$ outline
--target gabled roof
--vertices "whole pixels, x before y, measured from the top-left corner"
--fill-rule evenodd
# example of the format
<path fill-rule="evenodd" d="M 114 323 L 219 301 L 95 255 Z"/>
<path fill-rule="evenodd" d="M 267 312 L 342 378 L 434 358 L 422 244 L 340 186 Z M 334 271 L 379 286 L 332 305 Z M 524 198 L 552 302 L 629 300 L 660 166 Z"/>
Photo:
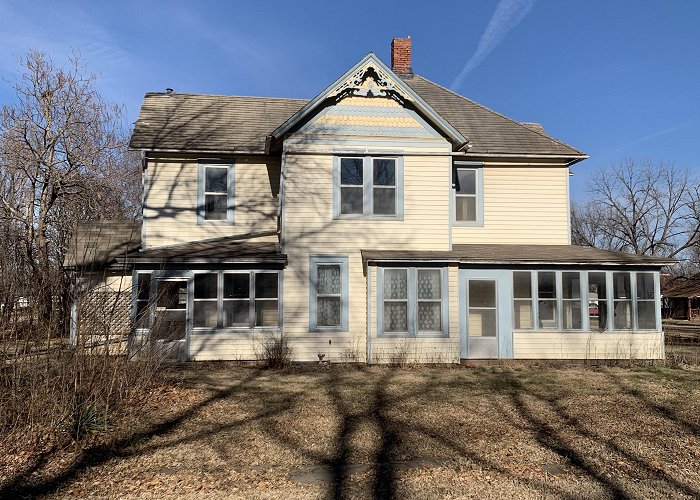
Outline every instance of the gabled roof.
<path fill-rule="evenodd" d="M 399 91 L 408 96 L 414 106 L 422 113 L 458 147 L 464 138 L 468 141 L 468 152 L 474 154 L 564 157 L 575 161 L 588 157 L 584 153 L 546 134 L 541 127 L 517 122 L 447 89 L 419 75 L 394 75 L 375 55 L 370 53 L 313 100 L 173 93 L 147 93 L 131 136 L 130 147 L 137 150 L 206 153 L 240 153 L 263 154 L 269 153 L 270 140 L 274 136 L 281 137 L 311 114 L 323 101 L 326 95 L 369 62 L 391 75 Z"/>
<path fill-rule="evenodd" d="M 666 297 L 683 298 L 691 298 L 700 297 L 700 274 L 696 274 L 686 278 L 678 278 L 672 283 L 662 288 L 662 295 Z"/>
<path fill-rule="evenodd" d="M 468 141 L 461 133 L 441 116 L 418 94 L 409 87 L 382 62 L 374 53 L 371 52 L 309 102 L 302 108 L 272 132 L 272 136 L 277 139 L 282 136 L 318 110 L 333 93 L 347 85 L 349 80 L 351 87 L 360 84 L 359 79 L 368 78 L 366 74 L 356 75 L 365 68 L 371 68 L 379 72 L 378 83 L 385 86 L 378 88 L 379 92 L 386 92 L 387 88 L 395 87 L 391 89 L 405 98 L 440 131 L 459 149 Z M 393 82 L 384 81 L 384 78 L 394 80 Z"/>

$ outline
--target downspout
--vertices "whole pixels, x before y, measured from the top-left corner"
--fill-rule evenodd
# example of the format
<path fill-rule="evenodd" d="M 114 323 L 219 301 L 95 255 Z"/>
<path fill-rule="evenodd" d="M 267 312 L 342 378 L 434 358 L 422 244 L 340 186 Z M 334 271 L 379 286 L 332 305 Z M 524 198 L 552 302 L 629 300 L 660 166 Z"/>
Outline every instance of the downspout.
<path fill-rule="evenodd" d="M 371 285 L 372 281 L 372 277 L 371 266 L 367 264 L 367 343 L 367 353 L 366 360 L 367 364 L 371 364 L 371 306 L 372 300 L 371 295 L 372 289 Z"/>
<path fill-rule="evenodd" d="M 69 337 L 70 346 L 77 347 L 78 323 L 77 303 L 78 297 L 77 288 L 77 283 L 78 277 L 75 277 L 70 286 L 71 306 L 70 314 Z"/>
<path fill-rule="evenodd" d="M 280 188 L 278 210 L 278 228 L 280 248 L 281 253 L 285 254 L 285 238 L 284 215 L 285 201 L 286 157 L 286 151 L 284 148 L 281 155 L 280 178 Z"/>

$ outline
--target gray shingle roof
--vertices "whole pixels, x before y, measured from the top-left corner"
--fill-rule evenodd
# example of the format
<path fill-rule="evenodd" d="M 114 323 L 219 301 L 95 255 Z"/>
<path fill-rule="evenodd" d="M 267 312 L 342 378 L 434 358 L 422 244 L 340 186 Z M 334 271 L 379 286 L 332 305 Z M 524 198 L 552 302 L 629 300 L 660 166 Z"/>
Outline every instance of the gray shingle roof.
<path fill-rule="evenodd" d="M 475 153 L 534 154 L 580 156 L 584 153 L 545 134 L 543 129 L 517 122 L 471 100 L 453 92 L 419 75 L 404 75 L 401 79 L 424 99 L 432 108 L 465 136 L 471 145 L 470 152 Z"/>
<path fill-rule="evenodd" d="M 272 132 L 306 104 L 308 100 L 298 99 L 169 93 L 147 93 L 131 136 L 130 147 L 134 149 L 203 152 L 241 152 L 264 153 L 267 138 Z M 401 78 L 441 116 L 469 140 L 470 153 L 556 155 L 580 157 L 585 154 L 545 134 L 542 128 L 514 121 L 426 79 L 418 75 L 407 75 Z"/>
<path fill-rule="evenodd" d="M 78 227 L 71 237 L 64 260 L 64 266 L 70 268 L 103 268 L 114 264 L 119 257 L 139 249 L 141 240 L 141 222 L 131 221 L 86 221 L 78 223 Z"/>
<path fill-rule="evenodd" d="M 453 245 L 453 251 L 362 250 L 363 260 L 368 261 L 412 261 L 439 260 L 470 264 L 575 265 L 626 265 L 658 267 L 675 263 L 674 259 L 646 256 L 572 245 L 471 244 Z"/>
<path fill-rule="evenodd" d="M 307 100 L 277 98 L 187 94 L 175 93 L 147 93 L 142 106 L 131 137 L 130 145 L 131 149 L 160 150 L 230 152 L 265 152 L 266 137 L 278 126 L 306 104 Z"/>

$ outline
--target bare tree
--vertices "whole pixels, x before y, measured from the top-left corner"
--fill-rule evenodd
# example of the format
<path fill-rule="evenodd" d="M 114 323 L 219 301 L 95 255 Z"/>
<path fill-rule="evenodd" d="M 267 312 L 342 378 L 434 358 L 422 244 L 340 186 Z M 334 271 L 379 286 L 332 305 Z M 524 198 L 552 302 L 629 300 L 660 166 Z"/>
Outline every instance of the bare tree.
<path fill-rule="evenodd" d="M 69 235 L 80 219 L 133 218 L 139 209 L 140 174 L 138 161 L 127 152 L 127 134 L 122 125 L 122 107 L 105 103 L 95 88 L 95 76 L 85 73 L 77 54 L 72 55 L 68 68 L 57 67 L 45 53 L 32 51 L 20 60 L 21 78 L 14 84 L 15 100 L 0 109 L 0 226 L 6 236 L 13 235 L 13 248 L 3 248 L 7 255 L 20 258 L 19 262 L 2 260 L 4 266 L 13 265 L 29 286 L 17 291 L 36 300 L 42 321 L 51 321 L 56 297 L 65 291 L 65 281 L 61 269 Z"/>
<path fill-rule="evenodd" d="M 597 172 L 587 188 L 592 198 L 585 203 L 572 205 L 572 240 L 574 244 L 636 253 L 646 255 L 655 255 L 685 259 L 696 255 L 700 239 L 700 190 L 697 179 L 686 169 L 678 168 L 670 164 L 654 164 L 648 161 L 638 162 L 628 159 L 619 165 Z"/>

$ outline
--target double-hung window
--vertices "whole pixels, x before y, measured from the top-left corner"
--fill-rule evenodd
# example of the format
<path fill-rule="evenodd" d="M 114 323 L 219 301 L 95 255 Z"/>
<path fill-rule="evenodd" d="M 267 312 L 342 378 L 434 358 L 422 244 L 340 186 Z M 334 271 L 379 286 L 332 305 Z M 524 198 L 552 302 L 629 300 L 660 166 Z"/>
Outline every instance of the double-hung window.
<path fill-rule="evenodd" d="M 378 326 L 380 334 L 403 336 L 422 336 L 447 335 L 447 272 L 445 268 L 380 268 L 378 274 L 378 291 L 379 303 Z"/>
<path fill-rule="evenodd" d="M 312 331 L 348 331 L 349 288 L 348 279 L 348 258 L 343 256 L 311 256 L 309 263 L 310 288 L 309 293 L 309 326 Z"/>
<path fill-rule="evenodd" d="M 212 221 L 216 221 L 233 224 L 234 220 L 234 170 L 232 164 L 225 164 L 205 162 L 200 162 L 198 166 L 198 191 L 197 220 L 199 224 Z"/>
<path fill-rule="evenodd" d="M 275 271 L 217 271 L 219 272 L 196 273 L 194 277 L 193 328 L 236 328 L 279 327 L 279 273 Z"/>
<path fill-rule="evenodd" d="M 378 157 L 362 156 L 360 157 L 336 157 L 334 167 L 334 205 L 333 210 L 334 218 L 349 218 L 400 219 L 403 215 L 403 172 L 402 157 Z"/>
<path fill-rule="evenodd" d="M 453 211 L 452 220 L 454 225 L 475 226 L 483 225 L 483 169 L 481 164 L 464 162 L 455 162 L 453 170 Z"/>

